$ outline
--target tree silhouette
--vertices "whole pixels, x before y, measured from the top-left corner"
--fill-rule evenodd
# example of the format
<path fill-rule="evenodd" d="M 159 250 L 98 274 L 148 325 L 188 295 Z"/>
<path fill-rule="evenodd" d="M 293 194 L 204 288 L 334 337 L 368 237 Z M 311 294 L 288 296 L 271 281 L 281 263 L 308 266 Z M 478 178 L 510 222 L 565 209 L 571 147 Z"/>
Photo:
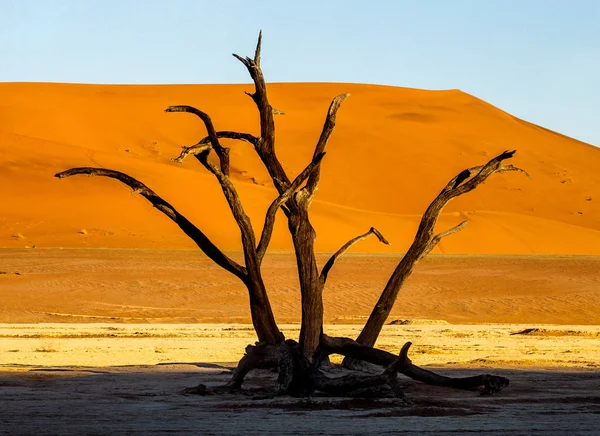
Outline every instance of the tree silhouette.
<path fill-rule="evenodd" d="M 385 244 L 390 244 L 375 227 L 347 242 L 326 262 L 320 272 L 317 265 L 314 244 L 316 233 L 309 219 L 310 205 L 317 191 L 327 143 L 334 130 L 338 110 L 349 94 L 338 95 L 331 102 L 312 159 L 300 174 L 291 180 L 276 155 L 274 111 L 267 98 L 267 88 L 260 65 L 262 32 L 253 58 L 234 55 L 247 69 L 255 85 L 254 93 L 247 93 L 256 104 L 260 117 L 260 135 L 228 131 L 217 131 L 209 115 L 191 106 L 169 106 L 166 112 L 186 112 L 199 116 L 208 134 L 196 144 L 186 148 L 173 160 L 182 163 L 187 156 L 194 156 L 218 181 L 241 233 L 244 264 L 239 264 L 224 253 L 198 228 L 161 197 L 141 182 L 123 173 L 109 169 L 85 167 L 72 169 L 56 174 L 59 179 L 81 174 L 113 178 L 129 186 L 177 224 L 213 262 L 240 279 L 248 290 L 252 322 L 258 338 L 258 344 L 248 346 L 229 383 L 216 390 L 200 385 L 188 391 L 203 394 L 215 392 L 240 390 L 246 373 L 255 368 L 277 367 L 279 371 L 277 387 L 270 395 L 283 394 L 306 395 L 316 390 L 337 395 L 355 395 L 391 392 L 394 396 L 402 396 L 396 377 L 398 372 L 426 383 L 463 389 L 472 389 L 483 385 L 485 393 L 495 393 L 509 384 L 506 378 L 490 375 L 461 378 L 444 377 L 413 365 L 408 356 L 409 342 L 403 346 L 398 356 L 373 347 L 405 281 L 418 261 L 432 250 L 441 239 L 461 230 L 468 221 L 436 234 L 434 229 L 442 209 L 450 200 L 473 190 L 494 173 L 524 170 L 502 163 L 513 156 L 516 151 L 505 151 L 483 165 L 466 169 L 450 180 L 426 210 L 412 244 L 392 274 L 357 340 L 329 337 L 324 333 L 322 296 L 329 272 L 339 257 L 354 244 L 372 235 Z M 299 342 L 285 339 L 278 327 L 273 314 L 262 275 L 261 266 L 270 242 L 278 210 L 284 213 L 293 242 L 299 277 L 302 313 Z M 259 240 L 230 177 L 230 149 L 220 144 L 220 139 L 241 140 L 251 144 L 267 170 L 278 194 L 267 210 Z M 385 367 L 383 373 L 370 375 L 354 371 L 343 377 L 330 378 L 320 369 L 331 353 L 346 356 L 346 366 L 351 367 L 367 362 Z M 218 164 L 208 160 L 212 152 L 218 159 Z"/>

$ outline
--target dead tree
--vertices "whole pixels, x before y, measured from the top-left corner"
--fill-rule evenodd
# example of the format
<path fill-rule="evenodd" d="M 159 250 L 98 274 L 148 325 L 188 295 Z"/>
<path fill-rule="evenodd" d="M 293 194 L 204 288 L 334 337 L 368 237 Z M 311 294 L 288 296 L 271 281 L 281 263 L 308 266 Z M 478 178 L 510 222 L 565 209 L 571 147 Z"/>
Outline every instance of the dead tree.
<path fill-rule="evenodd" d="M 390 244 L 375 227 L 348 241 L 329 259 L 320 272 L 317 265 L 314 244 L 316 233 L 309 219 L 309 208 L 318 188 L 322 163 L 328 141 L 334 129 L 338 110 L 349 94 L 342 94 L 333 99 L 325 117 L 325 122 L 311 161 L 299 175 L 291 180 L 277 157 L 275 149 L 275 135 L 274 110 L 267 99 L 267 88 L 260 65 L 262 33 L 260 34 L 253 59 L 233 55 L 247 68 L 256 89 L 248 94 L 257 107 L 260 118 L 260 132 L 258 136 L 248 133 L 216 130 L 209 115 L 191 106 L 169 106 L 166 112 L 186 112 L 199 116 L 208 134 L 196 144 L 185 148 L 174 160 L 181 163 L 188 156 L 194 156 L 218 181 L 240 231 L 244 262 L 243 266 L 227 256 L 199 229 L 151 189 L 139 181 L 121 172 L 100 168 L 75 168 L 56 174 L 59 179 L 81 174 L 113 178 L 129 186 L 177 224 L 198 246 L 217 265 L 239 278 L 247 288 L 253 325 L 258 338 L 258 344 L 248 346 L 229 383 L 218 390 L 200 386 L 189 391 L 204 394 L 239 390 L 247 373 L 254 368 L 275 367 L 279 369 L 277 388 L 271 394 L 309 395 L 315 391 L 339 395 L 365 395 L 367 391 L 379 394 L 382 387 L 396 396 L 402 395 L 396 376 L 398 372 L 425 383 L 462 389 L 472 389 L 483 386 L 485 393 L 493 394 L 508 385 L 508 380 L 502 377 L 487 375 L 463 378 L 452 378 L 439 375 L 413 365 L 407 355 L 410 343 L 402 347 L 399 357 L 374 347 L 378 336 L 395 302 L 400 289 L 418 261 L 432 250 L 441 239 L 462 229 L 467 221 L 435 235 L 434 229 L 442 209 L 450 200 L 473 190 L 492 174 L 510 171 L 524 171 L 511 165 L 503 165 L 504 161 L 512 157 L 515 151 L 505 151 L 483 165 L 466 169 L 450 180 L 425 211 L 413 243 L 394 271 L 357 340 L 346 338 L 331 338 L 324 334 L 322 293 L 329 273 L 337 258 L 357 242 L 374 234 L 383 244 Z M 285 339 L 275 321 L 262 275 L 261 265 L 270 243 L 276 216 L 280 209 L 284 213 L 293 242 L 299 277 L 302 313 L 299 342 Z M 252 221 L 246 214 L 230 175 L 229 149 L 221 144 L 221 139 L 246 141 L 252 145 L 268 172 L 278 194 L 267 210 L 258 242 Z M 330 379 L 320 368 L 330 354 L 339 354 L 355 361 L 361 361 L 386 367 L 382 374 L 368 375 L 355 372 L 341 378 Z M 208 160 L 211 153 L 217 156 L 218 164 Z"/>

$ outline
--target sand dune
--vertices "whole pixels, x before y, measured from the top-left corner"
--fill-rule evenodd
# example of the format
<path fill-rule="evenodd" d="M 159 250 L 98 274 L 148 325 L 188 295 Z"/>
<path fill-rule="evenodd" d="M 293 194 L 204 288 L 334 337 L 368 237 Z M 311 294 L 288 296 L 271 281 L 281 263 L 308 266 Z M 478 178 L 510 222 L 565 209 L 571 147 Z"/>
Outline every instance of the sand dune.
<path fill-rule="evenodd" d="M 321 187 L 313 209 L 313 221 L 318 233 L 317 250 L 334 251 L 347 239 L 375 225 L 394 243 L 390 248 L 369 240 L 355 249 L 362 251 L 402 252 L 410 244 L 421 213 L 446 181 L 465 167 L 481 164 L 504 149 L 518 149 L 514 163 L 530 172 L 532 181 L 519 174 L 496 175 L 478 190 L 452 203 L 443 214 L 440 229 L 467 218 L 472 222 L 464 231 L 443 241 L 436 253 L 549 253 L 600 254 L 600 150 L 516 118 L 472 96 L 456 90 L 434 91 L 352 84 L 271 84 L 269 90 L 273 106 L 286 112 L 277 117 L 278 154 L 292 177 L 308 163 L 331 97 L 347 91 L 353 95 L 343 106 L 324 162 Z M 211 113 L 217 128 L 257 133 L 257 111 L 243 92 L 250 85 L 111 86 L 32 83 L 2 83 L 0 93 L 0 247 L 121 247 L 188 248 L 194 247 L 169 220 L 116 181 L 81 177 L 63 180 L 53 179 L 52 174 L 74 166 L 99 166 L 120 170 L 137 177 L 171 202 L 224 249 L 239 249 L 238 233 L 216 181 L 192 158 L 181 165 L 170 161 L 184 145 L 192 144 L 205 134 L 200 122 L 193 115 L 164 113 L 164 109 L 171 104 L 191 104 Z M 234 178 L 256 228 L 262 223 L 264 212 L 274 194 L 264 170 L 248 144 L 230 143 Z M 291 244 L 283 222 L 279 222 L 271 249 L 289 251 Z"/>

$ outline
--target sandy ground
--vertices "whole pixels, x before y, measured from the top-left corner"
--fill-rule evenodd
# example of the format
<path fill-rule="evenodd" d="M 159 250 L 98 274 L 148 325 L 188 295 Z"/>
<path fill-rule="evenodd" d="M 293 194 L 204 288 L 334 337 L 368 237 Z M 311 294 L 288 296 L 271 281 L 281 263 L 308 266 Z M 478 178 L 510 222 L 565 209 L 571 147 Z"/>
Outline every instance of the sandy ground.
<path fill-rule="evenodd" d="M 375 226 L 394 244 L 386 247 L 374 241 L 365 241 L 355 248 L 367 252 L 404 252 L 411 242 L 423 211 L 446 183 L 463 169 L 483 164 L 506 149 L 518 149 L 512 163 L 529 171 L 531 180 L 518 173 L 496 174 L 475 191 L 448 204 L 438 226 L 441 231 L 466 219 L 471 223 L 463 231 L 444 240 L 433 253 L 477 253 L 600 254 L 600 149 L 518 119 L 473 96 L 457 90 L 433 91 L 370 85 L 289 83 L 269 85 L 270 102 L 286 114 L 276 117 L 277 154 L 291 179 L 307 165 L 313 152 L 331 99 L 340 93 L 352 93 L 338 113 L 336 128 L 328 145 L 318 194 L 312 206 L 312 221 L 317 232 L 316 248 L 322 252 L 334 251 L 351 238 Z M 80 176 L 58 181 L 52 175 L 72 167 L 91 166 L 119 170 L 140 179 L 203 230 L 221 249 L 240 250 L 239 233 L 216 180 L 193 158 L 181 164 L 170 161 L 181 152 L 181 146 L 195 144 L 205 133 L 200 121 L 194 115 L 165 113 L 166 106 L 180 104 L 193 105 L 210 114 L 217 129 L 256 133 L 258 128 L 256 107 L 244 93 L 252 88 L 247 85 L 114 86 L 34 83 L 0 83 L 0 247 L 96 247 L 193 248 L 192 244 L 171 221 L 126 187 L 113 180 Z M 266 172 L 249 143 L 223 141 L 231 150 L 232 177 L 258 234 L 267 208 L 276 195 Z M 293 250 L 284 220 L 280 216 L 270 248 L 289 251 Z"/>
<path fill-rule="evenodd" d="M 244 397 L 193 397 L 181 395 L 182 388 L 199 383 L 222 383 L 246 344 L 255 340 L 249 322 L 247 295 L 239 281 L 221 272 L 197 252 L 171 221 L 115 181 L 77 177 L 59 181 L 51 176 L 70 167 L 91 166 L 121 170 L 148 184 L 197 225 L 220 247 L 239 259 L 240 237 L 217 183 L 191 159 L 180 165 L 171 161 L 185 145 L 196 143 L 205 133 L 196 117 L 163 112 L 171 104 L 192 104 L 211 114 L 217 129 L 257 133 L 257 109 L 243 93 L 247 85 L 117 86 L 1 83 L 0 88 L 0 245 L 0 290 L 0 434 L 425 434 L 485 432 L 495 434 L 596 434 L 600 424 L 598 367 L 600 344 L 600 210 L 599 149 L 516 118 L 475 97 L 457 90 L 433 91 L 351 84 L 269 84 L 270 102 L 286 114 L 277 118 L 277 153 L 291 179 L 309 162 L 331 97 L 348 91 L 353 95 L 342 107 L 323 164 L 319 193 L 311 208 L 318 252 L 333 252 L 349 239 L 375 225 L 393 244 L 390 248 L 370 239 L 354 247 L 369 254 L 345 256 L 330 274 L 324 296 L 327 334 L 355 337 L 399 259 L 412 240 L 422 212 L 446 182 L 464 168 L 479 165 L 506 149 L 517 149 L 513 163 L 531 173 L 531 181 L 520 174 L 497 174 L 474 192 L 451 203 L 439 219 L 439 231 L 468 219 L 465 230 L 442 241 L 418 267 L 404 288 L 390 318 L 407 324 L 386 326 L 378 345 L 395 353 L 405 340 L 413 340 L 412 360 L 452 375 L 493 370 L 513 379 L 510 387 L 495 397 L 438 389 L 407 381 L 407 402 L 318 399 L 254 401 Z M 272 242 L 264 273 L 276 317 L 289 337 L 297 337 L 300 318 L 297 278 L 284 221 L 279 216 Z M 257 232 L 275 192 L 250 145 L 223 141 L 231 149 L 232 177 Z M 273 373 L 256 373 L 249 382 L 264 385 L 272 382 Z"/>
<path fill-rule="evenodd" d="M 0 324 L 0 366 L 15 369 L 34 366 L 98 366 L 153 365 L 177 362 L 237 362 L 243 355 L 245 346 L 256 341 L 251 324 L 145 324 L 141 325 L 121 324 Z M 406 341 L 414 342 L 410 352 L 414 362 L 420 365 L 475 367 L 585 368 L 595 370 L 600 367 L 600 326 L 572 326 L 493 324 L 483 325 L 413 324 L 409 325 L 386 325 L 376 346 L 396 354 Z M 360 331 L 360 325 L 326 325 L 326 334 L 333 336 L 356 337 Z M 287 338 L 298 339 L 299 325 L 281 325 Z"/>
<path fill-rule="evenodd" d="M 247 292 L 239 280 L 216 267 L 198 251 L 170 250 L 27 249 L 0 249 L 0 279 L 0 323 L 41 322 L 95 322 L 174 323 L 205 322 L 250 323 Z M 430 256 L 419 263 L 405 285 L 389 319 L 430 319 L 458 323 L 530 323 L 600 325 L 600 258 L 588 256 Z M 338 260 L 328 279 L 324 294 L 325 322 L 332 324 L 363 324 L 399 260 L 399 255 L 348 254 Z M 291 254 L 268 254 L 263 268 L 266 284 L 277 321 L 281 323 L 300 323 L 300 306 L 295 261 Z M 321 266 L 329 256 L 319 255 L 318 259 Z"/>
<path fill-rule="evenodd" d="M 485 430 L 486 434 L 595 435 L 600 424 L 600 380 L 597 373 L 600 354 L 600 328 L 576 326 L 546 326 L 528 334 L 520 334 L 526 325 L 420 325 L 386 326 L 378 345 L 395 352 L 408 339 L 415 343 L 411 352 L 412 362 L 451 376 L 492 373 L 509 377 L 512 385 L 494 397 L 484 397 L 475 392 L 431 387 L 406 379 L 406 400 L 368 400 L 316 397 L 309 399 L 278 398 L 271 400 L 258 400 L 238 395 L 203 397 L 184 395 L 182 390 L 200 383 L 215 385 L 226 382 L 233 360 L 239 358 L 244 345 L 253 341 L 253 334 L 249 325 L 203 325 L 44 324 L 40 325 L 3 325 L 0 329 L 0 433 L 13 435 L 46 434 L 74 435 L 85 434 L 215 434 L 283 435 L 314 434 L 468 434 Z M 248 377 L 247 387 L 268 387 L 274 383 L 275 373 L 257 371 Z M 329 334 L 355 336 L 358 332 L 358 326 L 326 326 Z M 298 326 L 285 325 L 284 330 L 288 337 L 297 337 Z M 340 370 L 331 370 L 332 377 Z"/>
<path fill-rule="evenodd" d="M 450 375 L 491 373 L 509 376 L 512 385 L 494 397 L 426 386 L 406 379 L 406 401 L 328 398 L 255 400 L 244 396 L 201 397 L 182 395 L 182 389 L 201 383 L 212 385 L 225 382 L 232 367 L 255 337 L 248 320 L 247 294 L 237 281 L 220 271 L 198 252 L 181 250 L 43 249 L 0 249 L 0 412 L 0 434 L 18 435 L 141 434 L 280 434 L 471 434 L 483 431 L 493 434 L 595 435 L 600 424 L 600 333 L 599 258 L 591 256 L 432 256 L 421 261 L 403 290 L 390 318 L 402 324 L 385 326 L 377 346 L 395 353 L 407 341 L 413 341 L 410 357 L 417 364 Z M 399 256 L 351 254 L 342 258 L 331 272 L 325 292 L 326 334 L 355 338 Z M 268 255 L 264 270 L 274 311 L 287 337 L 298 338 L 300 312 L 293 256 L 282 253 Z M 249 377 L 248 386 L 270 387 L 276 375 L 258 371 Z M 321 265 L 328 258 L 319 254 Z"/>

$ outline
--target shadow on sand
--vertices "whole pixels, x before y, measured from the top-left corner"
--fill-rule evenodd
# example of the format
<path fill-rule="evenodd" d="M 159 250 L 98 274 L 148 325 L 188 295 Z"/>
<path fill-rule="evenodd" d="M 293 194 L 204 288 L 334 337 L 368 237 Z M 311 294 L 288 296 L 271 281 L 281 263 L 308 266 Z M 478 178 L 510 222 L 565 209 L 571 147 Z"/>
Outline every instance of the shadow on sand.
<path fill-rule="evenodd" d="M 506 434 L 593 435 L 600 424 L 600 378 L 596 372 L 569 372 L 494 370 L 493 373 L 511 378 L 510 387 L 494 396 L 481 396 L 478 392 L 462 391 L 425 385 L 406 379 L 406 399 L 352 399 L 315 396 L 309 399 L 284 397 L 267 400 L 254 400 L 244 395 L 199 396 L 182 394 L 183 389 L 198 384 L 217 385 L 227 381 L 230 365 L 199 362 L 101 368 L 34 368 L 0 372 L 0 434 L 137 434 L 141 435 L 176 434 L 232 434 L 258 435 L 271 434 L 285 435 L 300 434 L 469 434 L 485 430 L 487 434 Z M 268 371 L 255 371 L 248 378 L 249 387 L 267 387 L 274 383 L 276 375 Z M 464 376 L 481 373 L 481 369 L 439 369 L 441 373 L 453 376 Z"/>

